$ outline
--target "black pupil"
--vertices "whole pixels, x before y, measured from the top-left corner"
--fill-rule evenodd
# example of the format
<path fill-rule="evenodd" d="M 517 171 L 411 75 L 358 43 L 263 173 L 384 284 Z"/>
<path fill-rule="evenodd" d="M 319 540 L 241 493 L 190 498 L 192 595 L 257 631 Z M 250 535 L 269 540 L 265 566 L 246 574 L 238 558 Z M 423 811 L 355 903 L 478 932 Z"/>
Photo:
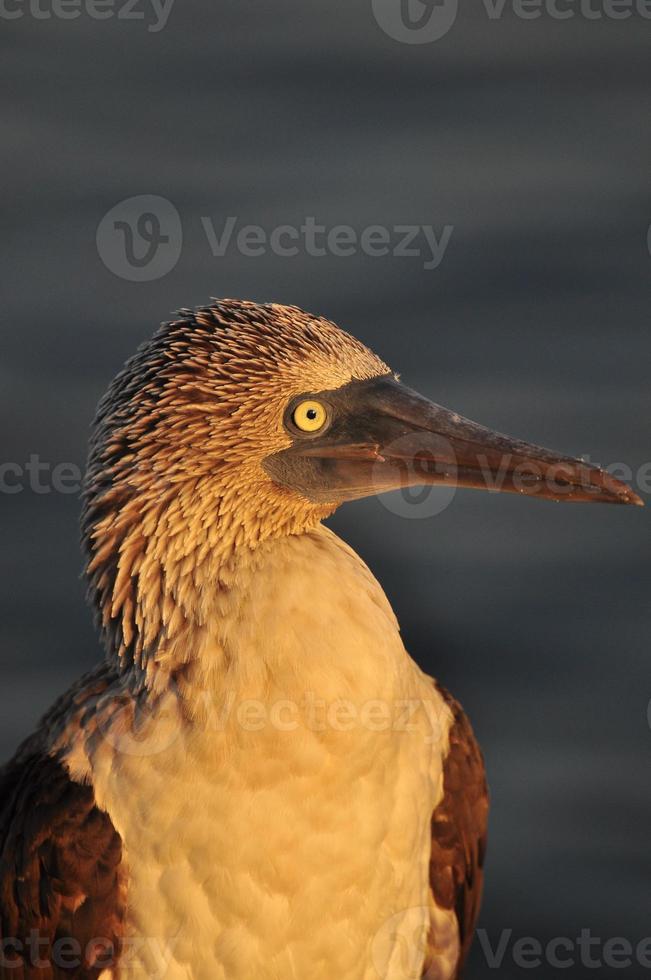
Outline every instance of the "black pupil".
<path fill-rule="evenodd" d="M 308 419 L 311 420 L 315 420 L 317 417 L 317 410 L 313 408 L 308 408 L 306 414 Z"/>

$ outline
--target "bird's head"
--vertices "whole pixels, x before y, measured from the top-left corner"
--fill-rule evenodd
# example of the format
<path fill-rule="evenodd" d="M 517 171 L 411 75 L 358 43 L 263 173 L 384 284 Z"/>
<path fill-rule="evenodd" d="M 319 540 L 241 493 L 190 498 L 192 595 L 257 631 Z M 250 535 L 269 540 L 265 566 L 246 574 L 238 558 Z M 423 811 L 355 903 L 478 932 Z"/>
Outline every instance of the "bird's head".
<path fill-rule="evenodd" d="M 83 526 L 91 593 L 113 645 L 143 656 L 164 630 L 168 638 L 184 625 L 206 578 L 227 582 L 236 555 L 250 553 L 266 538 L 308 530 L 344 501 L 408 485 L 443 483 L 524 493 L 555 499 L 638 503 L 634 492 L 602 471 L 581 462 L 496 434 L 432 403 L 399 383 L 388 367 L 366 347 L 328 321 L 290 307 L 223 300 L 196 312 L 184 311 L 142 347 L 115 380 L 98 407 L 87 472 Z"/>

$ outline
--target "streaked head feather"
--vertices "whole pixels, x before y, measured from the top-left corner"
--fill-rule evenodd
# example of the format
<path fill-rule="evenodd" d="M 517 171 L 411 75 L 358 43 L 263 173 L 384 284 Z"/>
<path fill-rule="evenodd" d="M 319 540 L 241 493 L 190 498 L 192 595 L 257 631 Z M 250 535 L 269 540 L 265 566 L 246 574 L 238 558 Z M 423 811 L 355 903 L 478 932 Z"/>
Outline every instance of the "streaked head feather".
<path fill-rule="evenodd" d="M 333 510 L 332 506 L 314 506 L 298 494 L 274 484 L 261 465 L 266 456 L 287 447 L 292 442 L 283 425 L 284 409 L 290 399 L 303 392 L 338 388 L 353 380 L 363 380 L 387 373 L 390 369 L 365 346 L 327 320 L 307 314 L 298 308 L 223 299 L 196 311 L 184 310 L 146 342 L 115 379 L 99 406 L 92 438 L 85 486 L 82 531 L 88 561 L 89 591 L 111 650 L 127 661 L 135 660 L 148 675 L 167 661 L 178 660 L 173 648 L 184 646 L 190 625 L 205 621 L 206 591 L 225 587 L 234 563 L 269 536 L 304 532 Z"/>

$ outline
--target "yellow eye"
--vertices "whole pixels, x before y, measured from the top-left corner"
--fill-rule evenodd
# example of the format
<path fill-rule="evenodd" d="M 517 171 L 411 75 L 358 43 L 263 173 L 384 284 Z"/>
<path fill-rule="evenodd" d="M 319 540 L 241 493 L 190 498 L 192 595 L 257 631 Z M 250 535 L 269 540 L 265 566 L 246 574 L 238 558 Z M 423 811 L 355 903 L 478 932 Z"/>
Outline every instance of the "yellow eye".
<path fill-rule="evenodd" d="M 319 402 L 311 400 L 306 400 L 299 403 L 294 410 L 292 417 L 294 424 L 301 430 L 305 432 L 315 432 L 322 428 L 326 421 L 327 417 L 327 413 L 325 407 Z"/>

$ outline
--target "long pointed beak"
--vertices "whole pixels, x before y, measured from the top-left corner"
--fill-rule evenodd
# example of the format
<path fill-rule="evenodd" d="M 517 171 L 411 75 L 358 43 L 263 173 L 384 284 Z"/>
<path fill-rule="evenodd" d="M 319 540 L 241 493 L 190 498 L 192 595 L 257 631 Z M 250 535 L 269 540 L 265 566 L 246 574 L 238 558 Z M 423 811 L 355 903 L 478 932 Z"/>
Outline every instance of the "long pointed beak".
<path fill-rule="evenodd" d="M 288 453 L 282 481 L 302 490 L 311 499 L 340 501 L 415 485 L 446 485 L 520 494 L 549 500 L 569 502 L 602 502 L 643 506 L 643 501 L 632 489 L 603 470 L 581 460 L 494 432 L 430 401 L 397 382 L 392 376 L 386 376 L 367 382 L 354 383 L 337 392 L 323 393 L 334 419 L 325 434 L 276 455 L 276 461 Z M 291 458 L 302 460 L 299 467 L 291 465 Z"/>

